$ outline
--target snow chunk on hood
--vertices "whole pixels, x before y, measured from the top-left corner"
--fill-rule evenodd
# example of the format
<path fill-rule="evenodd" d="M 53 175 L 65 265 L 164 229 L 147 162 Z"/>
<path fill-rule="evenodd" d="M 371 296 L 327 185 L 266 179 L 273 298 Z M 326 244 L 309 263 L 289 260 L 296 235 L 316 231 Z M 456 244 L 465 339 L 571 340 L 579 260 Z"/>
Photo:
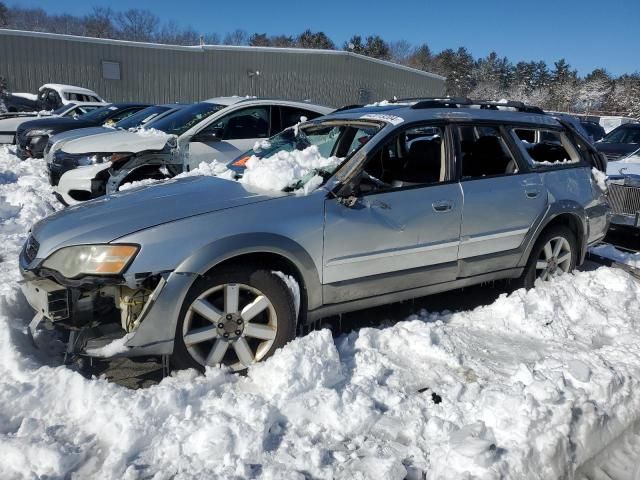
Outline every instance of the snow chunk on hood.
<path fill-rule="evenodd" d="M 295 150 L 291 152 L 281 151 L 270 157 L 261 159 L 253 155 L 246 163 L 246 168 L 240 180 L 241 183 L 263 189 L 281 191 L 287 187 L 293 185 L 302 180 L 306 180 L 306 184 L 312 183 L 310 187 L 300 189 L 299 193 L 307 194 L 316 189 L 322 183 L 322 178 L 318 175 L 308 178 L 314 171 L 322 169 L 335 169 L 339 164 L 341 159 L 337 157 L 323 157 L 316 146 L 314 145 L 302 150 Z"/>
<path fill-rule="evenodd" d="M 237 180 L 244 185 L 255 187 L 264 190 L 281 191 L 287 187 L 295 186 L 298 182 L 303 181 L 303 185 L 294 192 L 298 195 L 308 195 L 322 185 L 324 179 L 314 172 L 325 169 L 330 171 L 336 168 L 343 159 L 336 157 L 323 157 L 315 145 L 302 150 L 295 150 L 291 152 L 281 151 L 270 157 L 264 158 L 259 158 L 254 155 L 245 163 L 245 169 L 241 178 Z M 215 160 L 209 163 L 203 162 L 195 169 L 180 174 L 173 178 L 206 175 L 204 176 L 214 176 L 229 180 L 236 180 L 236 172 L 228 168 L 225 164 Z M 139 181 L 124 184 L 118 189 L 122 191 L 141 186 L 161 183 L 161 180 L 146 179 Z"/>

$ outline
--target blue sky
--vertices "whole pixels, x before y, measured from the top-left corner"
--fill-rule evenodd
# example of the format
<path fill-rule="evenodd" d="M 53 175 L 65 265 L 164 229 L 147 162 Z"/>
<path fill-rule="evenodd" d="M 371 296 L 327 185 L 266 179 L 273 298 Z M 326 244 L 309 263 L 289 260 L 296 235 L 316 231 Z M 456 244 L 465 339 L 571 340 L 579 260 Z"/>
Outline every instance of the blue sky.
<path fill-rule="evenodd" d="M 240 27 L 248 32 L 297 34 L 307 28 L 325 31 L 339 46 L 353 34 L 367 35 L 378 34 L 390 41 L 404 39 L 416 44 L 426 43 L 436 52 L 446 48 L 466 47 L 476 56 L 483 56 L 493 50 L 513 60 L 544 60 L 551 65 L 556 60 L 563 57 L 583 75 L 598 67 L 604 67 L 613 74 L 640 71 L 640 0 L 539 0 L 522 2 L 515 0 L 455 0 L 446 2 L 426 0 L 352 2 L 332 0 L 314 1 L 220 0 L 216 1 L 178 0 L 112 0 L 108 1 L 78 0 L 3 0 L 10 5 L 42 7 L 52 13 L 70 13 L 81 15 L 90 12 L 93 6 L 109 5 L 117 11 L 135 7 L 152 10 L 164 21 L 173 20 L 184 26 L 191 26 L 198 31 L 224 33 Z"/>

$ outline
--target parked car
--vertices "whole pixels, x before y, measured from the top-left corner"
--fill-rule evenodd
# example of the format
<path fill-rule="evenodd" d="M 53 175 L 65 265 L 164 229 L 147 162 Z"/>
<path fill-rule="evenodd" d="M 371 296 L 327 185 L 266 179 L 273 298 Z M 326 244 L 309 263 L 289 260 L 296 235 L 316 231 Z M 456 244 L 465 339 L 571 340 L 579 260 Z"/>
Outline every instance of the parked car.
<path fill-rule="evenodd" d="M 50 83 L 40 87 L 37 94 L 25 93 L 11 93 L 5 100 L 5 106 L 9 112 L 30 112 L 44 110 L 55 110 L 65 105 L 72 103 L 107 103 L 95 92 L 85 88 L 68 85 Z"/>
<path fill-rule="evenodd" d="M 89 146 L 100 144 L 104 137 L 116 134 L 120 131 L 130 131 L 143 128 L 151 125 L 156 121 L 189 106 L 185 104 L 167 104 L 165 105 L 154 105 L 141 110 L 109 127 L 100 126 L 71 130 L 55 135 L 50 138 L 44 151 L 44 157 L 47 164 L 50 184 L 56 187 L 54 190 L 60 201 L 67 205 L 89 199 L 92 190 L 90 182 L 95 181 L 92 174 L 87 177 L 85 166 L 91 166 L 95 164 L 94 154 L 89 153 L 82 157 L 69 159 L 55 154 L 61 145 L 78 140 Z M 61 177 L 68 171 L 76 172 L 72 175 L 66 175 L 63 184 L 59 184 Z"/>
<path fill-rule="evenodd" d="M 606 155 L 609 161 L 615 161 L 632 153 L 640 147 L 640 123 L 626 123 L 616 128 L 603 137 L 596 145 L 597 149 Z"/>
<path fill-rule="evenodd" d="M 243 177 L 238 181 L 209 176 L 193 176 L 129 190 L 58 212 L 34 225 L 19 257 L 25 296 L 38 314 L 29 328 L 44 320 L 70 333 L 69 352 L 90 355 L 171 355 L 172 369 L 221 364 L 238 371 L 266 358 L 294 337 L 298 327 L 331 315 L 494 280 L 509 279 L 527 287 L 577 267 L 583 260 L 588 246 L 603 239 L 608 226 L 608 206 L 591 169 L 604 168 L 601 155 L 589 144 L 553 118 L 518 102 L 499 103 L 512 111 L 472 108 L 469 100 L 418 101 L 342 111 L 285 130 L 253 150 L 261 159 L 233 161 Z M 291 164 L 291 158 L 307 159 L 296 163 L 300 171 L 280 190 L 260 188 L 247 180 L 263 167 L 280 183 L 277 167 Z M 523 139 L 532 136 L 558 139 L 565 151 L 545 142 L 529 145 Z"/>
<path fill-rule="evenodd" d="M 27 121 L 21 124 L 16 131 L 16 153 L 22 160 L 30 157 L 41 158 L 50 136 L 70 130 L 105 125 L 111 125 L 149 106 L 148 104 L 130 103 L 118 103 L 107 105 L 76 118 L 50 118 Z"/>
<path fill-rule="evenodd" d="M 195 104 L 146 125 L 149 129 L 135 132 L 121 130 L 95 138 L 91 137 L 71 139 L 57 143 L 48 153 L 52 184 L 60 198 L 67 204 L 73 204 L 117 191 L 123 183 L 150 178 L 168 178 L 197 166 L 203 161 L 210 162 L 215 159 L 221 162 L 228 162 L 250 148 L 259 140 L 263 140 L 287 127 L 299 122 L 301 117 L 311 119 L 332 112 L 330 108 L 303 102 L 239 97 L 219 97 Z"/>
<path fill-rule="evenodd" d="M 0 114 L 0 144 L 14 144 L 17 129 L 23 122 L 44 117 L 61 117 L 74 118 L 89 112 L 93 110 L 104 106 L 104 103 L 86 103 L 78 104 L 70 103 L 51 112 L 47 111 L 42 111 L 35 113 L 12 113 Z"/>
<path fill-rule="evenodd" d="M 607 171 L 608 181 L 607 179 L 608 195 L 609 200 L 612 210 L 612 218 L 611 222 L 613 226 L 622 227 L 631 227 L 635 229 L 640 228 L 640 149 L 623 158 L 608 163 Z"/>
<path fill-rule="evenodd" d="M 593 142 L 596 142 L 602 139 L 606 134 L 605 129 L 598 123 L 594 121 L 585 120 L 581 120 L 580 122 L 582 126 L 586 131 Z"/>

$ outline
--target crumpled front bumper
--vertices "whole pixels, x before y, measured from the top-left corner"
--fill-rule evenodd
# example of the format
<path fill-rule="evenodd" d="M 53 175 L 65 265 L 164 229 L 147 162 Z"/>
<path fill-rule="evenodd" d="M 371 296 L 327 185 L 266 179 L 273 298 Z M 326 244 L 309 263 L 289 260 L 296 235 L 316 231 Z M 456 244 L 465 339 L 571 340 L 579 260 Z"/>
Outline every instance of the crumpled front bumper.
<path fill-rule="evenodd" d="M 122 331 L 120 338 L 127 336 L 124 347 L 109 357 L 130 357 L 148 355 L 172 355 L 177 320 L 183 300 L 195 276 L 190 274 L 179 274 L 171 273 L 162 277 L 145 304 L 140 315 L 140 322 L 137 328 L 131 332 Z M 73 313 L 75 296 L 72 288 L 63 285 L 50 278 L 37 277 L 31 272 L 24 270 L 21 288 L 28 302 L 36 313 L 28 328 L 35 337 L 35 330 L 42 321 L 49 321 L 54 324 L 68 320 Z M 93 355 L 91 351 L 83 350 L 75 353 L 89 356 L 106 357 L 103 355 Z M 86 337 L 92 340 L 99 340 L 99 337 Z"/>

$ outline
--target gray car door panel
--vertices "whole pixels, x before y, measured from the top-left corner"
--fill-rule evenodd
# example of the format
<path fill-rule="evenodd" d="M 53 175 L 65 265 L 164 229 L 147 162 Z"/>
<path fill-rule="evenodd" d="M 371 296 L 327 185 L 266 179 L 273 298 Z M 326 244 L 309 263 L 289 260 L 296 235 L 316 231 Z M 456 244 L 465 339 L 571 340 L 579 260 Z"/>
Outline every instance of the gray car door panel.
<path fill-rule="evenodd" d="M 411 270 L 451 263 L 446 273 L 430 279 L 436 282 L 455 279 L 462 208 L 462 194 L 458 182 L 370 194 L 360 197 L 353 207 L 347 207 L 335 199 L 327 199 L 325 205 L 325 241 L 323 265 L 323 283 L 328 284 L 349 281 L 385 274 L 402 273 Z M 354 288 L 351 294 L 345 296 L 355 298 L 368 293 Z M 343 295 L 340 301 L 351 300 Z M 430 281 L 427 275 L 423 282 Z M 413 284 L 407 287 L 421 286 Z"/>
<path fill-rule="evenodd" d="M 465 259 L 502 252 L 506 254 L 511 250 L 519 248 L 532 227 L 537 224 L 547 207 L 547 192 L 537 173 L 526 173 L 489 178 L 482 178 L 465 181 L 461 183 L 464 194 L 464 207 L 460 246 L 460 258 Z"/>

